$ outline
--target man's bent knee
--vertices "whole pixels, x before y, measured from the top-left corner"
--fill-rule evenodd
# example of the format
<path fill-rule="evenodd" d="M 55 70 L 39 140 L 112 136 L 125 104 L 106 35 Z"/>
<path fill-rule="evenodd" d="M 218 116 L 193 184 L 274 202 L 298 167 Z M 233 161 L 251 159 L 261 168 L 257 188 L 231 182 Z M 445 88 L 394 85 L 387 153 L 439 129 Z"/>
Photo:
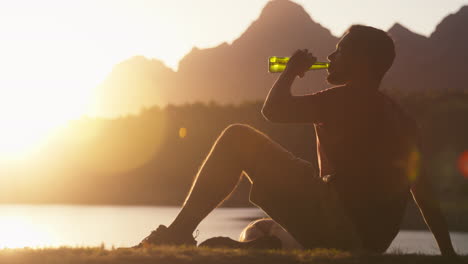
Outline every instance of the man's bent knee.
<path fill-rule="evenodd" d="M 236 123 L 228 126 L 223 130 L 222 135 L 226 137 L 243 138 L 247 137 L 253 135 L 251 134 L 261 133 L 261 132 L 251 126 L 246 124 Z"/>
<path fill-rule="evenodd" d="M 231 124 L 224 130 L 219 138 L 217 143 L 229 149 L 229 152 L 234 154 L 243 165 L 245 173 L 246 171 L 250 179 L 256 176 L 250 174 L 258 164 L 257 164 L 262 159 L 271 154 L 271 146 L 275 145 L 266 135 L 253 127 L 245 124 Z"/>
<path fill-rule="evenodd" d="M 269 138 L 263 133 L 249 125 L 236 123 L 237 124 L 232 124 L 225 128 L 219 137 L 218 141 L 223 141 L 223 143 L 232 145 L 233 147 L 237 147 L 243 149 L 249 149 L 260 144 L 265 143 Z"/>

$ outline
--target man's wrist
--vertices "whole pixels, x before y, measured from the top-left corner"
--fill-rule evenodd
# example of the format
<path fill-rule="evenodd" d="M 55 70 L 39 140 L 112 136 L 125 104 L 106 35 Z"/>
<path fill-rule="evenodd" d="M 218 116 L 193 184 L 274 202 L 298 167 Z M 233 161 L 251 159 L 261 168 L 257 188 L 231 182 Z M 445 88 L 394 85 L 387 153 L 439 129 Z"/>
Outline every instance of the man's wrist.
<path fill-rule="evenodd" d="M 287 77 L 294 78 L 297 76 L 298 76 L 298 74 L 294 72 L 295 71 L 291 68 L 285 67 L 287 68 L 283 71 L 283 75 Z"/>

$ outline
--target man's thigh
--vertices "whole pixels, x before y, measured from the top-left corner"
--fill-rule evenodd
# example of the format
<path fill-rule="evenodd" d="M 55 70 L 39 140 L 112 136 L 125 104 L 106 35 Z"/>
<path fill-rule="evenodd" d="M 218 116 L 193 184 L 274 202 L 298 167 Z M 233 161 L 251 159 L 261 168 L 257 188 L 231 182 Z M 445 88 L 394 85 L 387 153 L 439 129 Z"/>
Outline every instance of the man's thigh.
<path fill-rule="evenodd" d="M 267 214 L 289 232 L 306 248 L 324 247 L 343 248 L 347 249 L 359 244 L 354 228 L 342 209 L 335 191 L 328 183 L 323 182 L 319 176 L 319 171 L 316 165 L 295 156 L 281 147 L 272 150 L 263 156 L 254 171 L 255 175 L 253 182 L 250 197 L 251 202 L 263 209 Z"/>

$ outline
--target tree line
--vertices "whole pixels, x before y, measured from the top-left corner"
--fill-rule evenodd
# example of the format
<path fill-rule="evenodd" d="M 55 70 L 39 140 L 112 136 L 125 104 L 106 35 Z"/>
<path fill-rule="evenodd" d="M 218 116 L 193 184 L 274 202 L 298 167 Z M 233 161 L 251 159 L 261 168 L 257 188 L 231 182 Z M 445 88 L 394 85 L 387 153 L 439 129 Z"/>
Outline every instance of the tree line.
<path fill-rule="evenodd" d="M 266 121 L 260 112 L 263 102 L 257 101 L 233 105 L 221 105 L 214 102 L 171 105 L 161 108 L 156 106 L 140 110 L 139 114 L 110 119 L 84 117 L 71 122 L 48 141 L 36 158 L 27 165 L 9 168 L 8 172 L 15 179 L 1 185 L 0 201 L 11 203 L 54 203 L 178 205 L 182 203 L 199 168 L 217 137 L 229 124 L 238 123 L 248 124 L 263 132 L 299 157 L 314 162 L 316 158 L 314 129 L 312 125 L 298 124 L 274 124 Z M 468 147 L 468 94 L 454 93 L 455 94 L 407 96 L 399 94 L 390 94 L 419 122 L 425 147 L 423 155 L 427 161 L 428 170 L 441 197 L 445 199 L 468 197 L 468 183 L 457 166 L 457 160 Z M 245 181 L 224 205 L 229 206 L 248 206 L 249 184 Z"/>

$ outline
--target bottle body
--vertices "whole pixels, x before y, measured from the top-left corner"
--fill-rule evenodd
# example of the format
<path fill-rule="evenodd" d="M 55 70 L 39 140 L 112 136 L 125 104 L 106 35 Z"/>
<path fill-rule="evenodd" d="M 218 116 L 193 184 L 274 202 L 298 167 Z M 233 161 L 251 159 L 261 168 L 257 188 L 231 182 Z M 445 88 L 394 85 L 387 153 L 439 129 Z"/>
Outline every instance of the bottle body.
<path fill-rule="evenodd" d="M 268 71 L 271 73 L 277 73 L 282 72 L 285 70 L 287 63 L 288 62 L 290 58 L 288 57 L 279 57 L 273 56 L 268 58 Z M 315 62 L 309 69 L 309 70 L 313 70 L 326 69 L 329 67 L 329 63 L 325 62 Z"/>

